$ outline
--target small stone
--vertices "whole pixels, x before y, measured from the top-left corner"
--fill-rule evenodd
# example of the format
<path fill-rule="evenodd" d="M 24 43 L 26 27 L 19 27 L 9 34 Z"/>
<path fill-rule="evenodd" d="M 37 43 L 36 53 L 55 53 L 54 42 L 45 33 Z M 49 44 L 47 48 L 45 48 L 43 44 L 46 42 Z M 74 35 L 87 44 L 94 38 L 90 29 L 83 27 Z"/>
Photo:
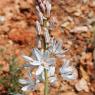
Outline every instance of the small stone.
<path fill-rule="evenodd" d="M 11 45 L 13 45 L 13 42 L 10 40 L 7 42 Z"/>
<path fill-rule="evenodd" d="M 83 0 L 83 2 L 85 5 L 88 1 L 89 0 Z"/>
<path fill-rule="evenodd" d="M 67 21 L 60 26 L 62 27 L 66 27 L 71 23 Z"/>
<path fill-rule="evenodd" d="M 39 83 L 39 86 L 38 84 L 37 88 L 40 92 L 40 95 L 44 95 L 44 84 L 43 83 Z"/>
<path fill-rule="evenodd" d="M 61 83 L 58 81 L 57 81 L 52 85 L 51 86 L 55 88 L 59 88 L 59 87 Z"/>
<path fill-rule="evenodd" d="M 78 81 L 79 82 L 75 84 L 75 87 L 77 91 L 81 91 L 84 90 L 85 92 L 89 92 L 88 84 L 87 84 L 86 80 L 82 78 L 82 79 Z"/>
<path fill-rule="evenodd" d="M 1 24 L 5 21 L 5 17 L 4 16 L 0 16 L 0 24 Z"/>

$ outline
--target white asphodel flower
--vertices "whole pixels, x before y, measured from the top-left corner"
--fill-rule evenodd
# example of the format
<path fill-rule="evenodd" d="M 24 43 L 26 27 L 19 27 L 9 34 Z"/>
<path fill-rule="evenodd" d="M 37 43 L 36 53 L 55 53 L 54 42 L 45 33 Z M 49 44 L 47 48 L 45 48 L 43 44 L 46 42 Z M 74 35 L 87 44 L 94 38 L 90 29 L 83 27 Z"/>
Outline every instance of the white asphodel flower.
<path fill-rule="evenodd" d="M 50 65 L 51 66 L 55 64 L 55 58 L 51 58 L 49 55 L 49 52 L 47 51 L 40 51 L 40 50 L 36 48 L 34 49 L 33 50 L 33 58 L 27 56 L 23 56 L 24 59 L 32 66 L 38 66 L 38 68 L 36 72 L 36 74 L 37 76 L 43 74 L 41 73 L 45 70 L 43 69 L 48 69 Z"/>
<path fill-rule="evenodd" d="M 26 92 L 27 91 L 34 91 L 37 87 L 38 82 L 39 84 L 39 80 L 35 79 L 34 80 L 30 78 L 28 79 L 19 79 L 19 83 L 23 85 L 24 85 L 21 89 L 21 90 Z"/>
<path fill-rule="evenodd" d="M 64 62 L 63 66 L 60 68 L 60 72 L 64 80 L 74 80 L 78 78 L 78 73 L 75 67 L 74 66 L 70 66 L 70 61 L 65 59 Z"/>
<path fill-rule="evenodd" d="M 53 38 L 50 40 L 48 51 L 56 56 L 60 57 L 64 57 L 65 56 L 64 53 L 68 50 L 63 50 L 62 47 L 62 43 L 61 43 L 57 41 Z"/>
<path fill-rule="evenodd" d="M 36 21 L 36 28 L 37 34 L 39 34 L 40 36 L 41 32 L 41 26 L 39 22 L 40 21 Z"/>

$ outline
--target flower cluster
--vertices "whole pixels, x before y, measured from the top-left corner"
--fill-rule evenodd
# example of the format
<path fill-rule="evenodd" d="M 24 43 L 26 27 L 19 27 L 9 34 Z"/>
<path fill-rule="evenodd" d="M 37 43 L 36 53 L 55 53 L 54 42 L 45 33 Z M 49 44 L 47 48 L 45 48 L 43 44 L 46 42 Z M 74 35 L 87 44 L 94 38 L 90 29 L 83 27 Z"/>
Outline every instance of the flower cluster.
<path fill-rule="evenodd" d="M 60 68 L 60 72 L 64 80 L 73 80 L 77 78 L 77 70 L 73 67 L 75 66 L 70 66 L 70 61 L 66 59 L 65 60 L 65 55 L 64 53 L 68 50 L 63 50 L 62 45 L 62 43 L 58 41 L 53 37 L 51 37 L 49 29 L 49 27 L 48 27 L 50 22 L 49 22 L 47 18 L 50 17 L 51 7 L 51 3 L 47 0 L 37 0 L 38 5 L 36 6 L 37 14 L 38 17 L 40 19 L 36 21 L 36 27 L 38 40 L 38 44 L 36 48 L 32 49 L 32 55 L 31 57 L 24 55 L 22 56 L 27 63 L 23 66 L 28 68 L 28 67 L 32 69 L 30 73 L 28 79 L 19 79 L 19 82 L 24 85 L 26 85 L 21 89 L 24 91 L 31 90 L 35 90 L 37 86 L 40 82 L 45 81 L 45 69 L 47 72 L 47 80 L 48 80 L 50 84 L 54 84 L 57 80 L 57 77 L 55 73 L 56 59 L 58 57 L 59 57 L 64 60 L 63 63 L 64 63 L 62 67 Z M 44 47 L 42 47 L 42 43 L 46 43 L 44 45 Z M 44 37 L 44 41 L 43 42 L 42 37 Z M 46 15 L 43 14 L 46 12 Z M 54 25 L 53 21 L 52 24 Z M 37 48 L 41 47 L 40 48 L 40 49 Z"/>
<path fill-rule="evenodd" d="M 44 81 L 45 80 L 44 75 L 44 70 L 45 68 L 48 72 L 48 79 L 50 83 L 53 83 L 57 80 L 55 74 L 55 65 L 54 67 L 55 63 L 55 58 L 50 57 L 49 52 L 47 51 L 42 51 L 44 50 L 40 51 L 39 49 L 35 48 L 32 50 L 32 55 L 34 56 L 31 57 L 23 55 L 23 57 L 27 63 L 25 66 L 26 67 L 31 67 L 29 68 L 33 67 L 37 69 L 35 73 L 35 78 L 31 79 L 32 75 L 31 77 L 28 78 L 30 79 L 24 80 L 26 79 L 21 79 L 18 81 L 22 84 L 27 85 L 23 87 L 22 90 L 25 91 L 30 90 L 34 90 L 36 86 L 40 81 Z"/>

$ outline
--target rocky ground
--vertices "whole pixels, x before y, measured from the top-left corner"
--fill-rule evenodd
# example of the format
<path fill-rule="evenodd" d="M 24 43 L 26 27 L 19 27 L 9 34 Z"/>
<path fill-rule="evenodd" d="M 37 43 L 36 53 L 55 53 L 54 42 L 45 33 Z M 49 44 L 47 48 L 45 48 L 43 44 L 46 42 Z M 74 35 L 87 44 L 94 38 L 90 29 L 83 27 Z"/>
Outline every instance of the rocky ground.
<path fill-rule="evenodd" d="M 93 34 L 94 36 L 95 29 L 94 31 L 95 17 L 95 1 L 93 0 L 51 0 L 52 6 L 51 14 L 51 18 L 55 17 L 56 26 L 54 28 L 51 33 L 56 39 L 64 41 L 63 42 L 63 48 L 65 49 L 69 48 L 69 51 L 65 54 L 67 58 L 68 58 L 72 59 L 72 63 L 77 66 L 76 67 L 78 71 L 78 79 L 72 82 L 72 81 L 66 82 L 68 81 L 62 81 L 61 83 L 60 79 L 58 83 L 55 87 L 49 87 L 51 88 L 50 93 L 49 95 L 95 95 L 95 86 L 94 59 L 94 48 L 95 40 Z M 37 0 L 0 0 L 0 91 L 0 95 L 11 95 L 9 94 L 8 94 L 8 90 L 9 86 L 11 89 L 12 85 L 9 81 L 11 76 L 10 71 L 10 60 L 15 56 L 16 60 L 17 59 L 16 63 L 20 66 L 20 65 L 24 64 L 24 62 L 21 56 L 22 53 L 26 53 L 24 54 L 28 55 L 30 54 L 32 48 L 36 46 L 36 36 L 35 21 L 38 19 L 36 14 L 35 7 L 35 1 Z M 39 91 L 40 92 L 31 92 L 31 94 L 29 95 L 43 95 L 43 88 L 43 84 L 40 84 L 42 87 Z M 61 64 L 57 64 L 59 68 Z M 14 87 L 13 92 L 16 92 L 15 89 Z M 6 87 L 4 84 L 9 84 Z M 3 79 L 4 83 L 1 80 L 3 78 L 5 79 Z"/>

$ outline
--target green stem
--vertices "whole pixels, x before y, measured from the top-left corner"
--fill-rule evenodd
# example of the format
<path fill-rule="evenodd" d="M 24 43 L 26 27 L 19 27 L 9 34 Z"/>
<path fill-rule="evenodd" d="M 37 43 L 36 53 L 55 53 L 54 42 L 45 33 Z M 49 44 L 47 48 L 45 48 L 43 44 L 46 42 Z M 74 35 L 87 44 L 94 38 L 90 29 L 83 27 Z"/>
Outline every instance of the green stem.
<path fill-rule="evenodd" d="M 46 69 L 44 69 L 45 82 L 44 86 L 45 85 L 44 91 L 44 95 L 48 95 L 48 73 Z"/>

